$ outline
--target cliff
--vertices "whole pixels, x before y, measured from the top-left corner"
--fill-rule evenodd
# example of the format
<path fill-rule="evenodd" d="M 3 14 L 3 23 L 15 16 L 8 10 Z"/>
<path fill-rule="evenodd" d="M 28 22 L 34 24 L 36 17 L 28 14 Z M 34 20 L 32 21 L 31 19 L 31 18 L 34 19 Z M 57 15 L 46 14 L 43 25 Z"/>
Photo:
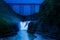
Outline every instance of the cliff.
<path fill-rule="evenodd" d="M 41 8 L 39 14 L 40 12 L 40 19 L 39 17 L 41 26 L 40 31 L 41 34 L 46 36 L 47 37 L 53 38 L 56 39 L 60 39 L 60 31 L 59 33 L 60 29 L 60 24 L 59 26 L 60 22 L 60 0 L 46 0 L 41 4 Z"/>
<path fill-rule="evenodd" d="M 2 0 L 0 0 L 0 38 L 10 36 L 16 35 L 16 34 L 19 30 L 16 22 L 12 22 L 15 20 L 17 19 L 13 19 L 17 17 L 17 16 L 14 11 L 10 8 L 8 4 L 7 4 Z"/>

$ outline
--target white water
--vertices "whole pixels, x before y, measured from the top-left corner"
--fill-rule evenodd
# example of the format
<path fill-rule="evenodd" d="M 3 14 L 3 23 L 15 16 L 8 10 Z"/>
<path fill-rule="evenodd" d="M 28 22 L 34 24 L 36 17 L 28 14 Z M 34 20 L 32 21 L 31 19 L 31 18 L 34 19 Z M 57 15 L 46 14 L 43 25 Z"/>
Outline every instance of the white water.
<path fill-rule="evenodd" d="M 20 30 L 27 30 L 28 28 L 28 24 L 31 22 L 29 21 L 23 21 L 25 22 L 20 22 Z"/>

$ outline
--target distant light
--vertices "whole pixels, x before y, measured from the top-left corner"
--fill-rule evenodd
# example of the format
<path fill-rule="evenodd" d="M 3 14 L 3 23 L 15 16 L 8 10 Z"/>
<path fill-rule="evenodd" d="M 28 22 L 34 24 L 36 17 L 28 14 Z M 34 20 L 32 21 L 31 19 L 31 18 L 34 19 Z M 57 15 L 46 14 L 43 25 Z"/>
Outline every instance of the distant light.
<path fill-rule="evenodd" d="M 20 30 L 27 30 L 28 29 L 28 25 L 30 22 L 31 21 L 26 21 L 22 22 L 21 20 L 20 25 Z"/>

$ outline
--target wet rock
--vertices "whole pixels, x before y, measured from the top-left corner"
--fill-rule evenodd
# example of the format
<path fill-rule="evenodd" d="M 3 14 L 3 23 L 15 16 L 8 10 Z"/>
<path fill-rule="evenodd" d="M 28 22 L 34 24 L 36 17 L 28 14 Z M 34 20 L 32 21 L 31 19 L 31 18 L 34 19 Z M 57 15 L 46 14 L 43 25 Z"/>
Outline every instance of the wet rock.
<path fill-rule="evenodd" d="M 30 22 L 28 26 L 28 28 L 27 32 L 30 33 L 34 34 L 35 33 L 37 29 L 37 25 L 39 24 L 31 22 Z"/>

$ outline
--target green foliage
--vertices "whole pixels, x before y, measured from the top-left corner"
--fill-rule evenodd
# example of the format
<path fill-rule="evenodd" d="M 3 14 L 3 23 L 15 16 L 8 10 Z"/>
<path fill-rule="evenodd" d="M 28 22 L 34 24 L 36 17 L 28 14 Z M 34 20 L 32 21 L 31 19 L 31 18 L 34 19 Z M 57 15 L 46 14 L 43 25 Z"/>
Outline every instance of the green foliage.
<path fill-rule="evenodd" d="M 10 26 L 12 23 L 11 24 L 10 20 L 6 19 L 7 18 L 0 17 L 0 33 L 7 33 L 11 31 Z"/>
<path fill-rule="evenodd" d="M 60 35 L 59 37 L 60 34 L 56 34 L 59 33 L 60 33 L 60 7 L 59 3 L 60 5 L 60 0 L 45 0 L 45 2 L 41 4 L 41 9 L 40 13 L 41 17 L 40 15 L 40 21 L 41 19 L 40 23 L 42 27 L 41 26 L 40 32 L 45 35 L 53 38 L 60 39 Z"/>
<path fill-rule="evenodd" d="M 46 0 L 44 3 L 41 4 L 41 11 L 40 11 L 40 14 L 41 16 L 40 16 L 41 22 L 43 20 L 46 21 L 49 24 L 49 23 L 58 20 L 57 17 L 60 18 L 59 14 L 60 15 L 60 12 L 58 12 L 60 10 L 58 6 L 60 6 L 58 5 L 60 3 L 56 2 L 56 0 Z M 56 3 L 57 3 L 57 4 Z M 58 6 L 57 5 L 58 5 Z M 59 10 L 58 9 L 59 9 Z M 58 22 L 58 21 L 57 22 Z M 44 23 L 44 22 L 43 23 Z"/>

